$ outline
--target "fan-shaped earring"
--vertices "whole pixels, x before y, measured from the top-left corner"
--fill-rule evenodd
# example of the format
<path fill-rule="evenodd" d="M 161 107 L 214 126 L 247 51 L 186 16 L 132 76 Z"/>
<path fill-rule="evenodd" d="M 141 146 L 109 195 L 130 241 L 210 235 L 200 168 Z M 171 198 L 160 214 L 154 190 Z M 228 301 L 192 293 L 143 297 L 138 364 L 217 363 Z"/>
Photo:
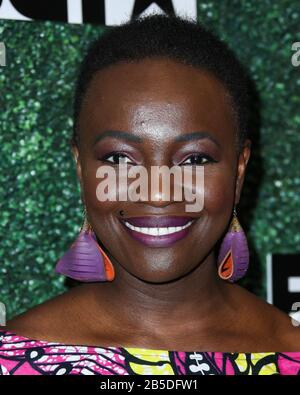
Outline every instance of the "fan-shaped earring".
<path fill-rule="evenodd" d="M 79 281 L 87 282 L 108 281 L 113 281 L 115 277 L 115 272 L 113 264 L 98 244 L 95 234 L 85 216 L 84 223 L 78 236 L 67 252 L 59 260 L 55 268 L 55 272 Z"/>
<path fill-rule="evenodd" d="M 243 230 L 239 222 L 237 217 L 236 208 L 234 208 L 233 217 L 229 229 L 222 242 L 219 253 L 218 258 L 218 274 L 221 278 L 230 282 L 234 282 L 238 280 L 243 277 L 246 273 L 248 269 L 249 263 L 249 251 L 248 246 L 247 239 Z"/>

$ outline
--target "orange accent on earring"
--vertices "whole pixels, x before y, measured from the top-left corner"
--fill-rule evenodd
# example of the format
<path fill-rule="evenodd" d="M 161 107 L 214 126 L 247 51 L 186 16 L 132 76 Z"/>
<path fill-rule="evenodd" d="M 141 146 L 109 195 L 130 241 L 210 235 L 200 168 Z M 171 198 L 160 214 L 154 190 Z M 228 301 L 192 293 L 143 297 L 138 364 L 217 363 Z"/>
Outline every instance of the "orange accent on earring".
<path fill-rule="evenodd" d="M 114 280 L 115 276 L 115 272 L 114 267 L 112 263 L 108 257 L 102 249 L 101 249 L 99 245 L 98 247 L 101 252 L 104 259 L 103 258 L 105 270 L 108 282 Z"/>
<path fill-rule="evenodd" d="M 103 250 L 99 245 L 97 242 L 97 246 L 103 258 L 103 262 L 107 279 L 107 281 L 111 281 L 115 279 L 115 271 L 114 266 L 111 261 Z M 91 229 L 90 224 L 88 227 L 88 233 L 89 231 L 92 235 L 93 231 Z"/>
<path fill-rule="evenodd" d="M 218 269 L 218 273 L 220 277 L 224 280 L 228 280 L 233 274 L 234 268 L 234 264 L 231 250 L 230 249 L 224 258 Z"/>
<path fill-rule="evenodd" d="M 107 255 L 105 253 L 98 243 L 97 242 L 97 246 L 103 258 L 103 262 L 107 279 L 107 281 L 111 281 L 115 279 L 115 271 L 114 266 Z M 85 216 L 85 221 L 83 227 L 86 227 L 86 230 L 92 234 L 94 233 L 90 224 L 86 219 L 86 217 Z"/>

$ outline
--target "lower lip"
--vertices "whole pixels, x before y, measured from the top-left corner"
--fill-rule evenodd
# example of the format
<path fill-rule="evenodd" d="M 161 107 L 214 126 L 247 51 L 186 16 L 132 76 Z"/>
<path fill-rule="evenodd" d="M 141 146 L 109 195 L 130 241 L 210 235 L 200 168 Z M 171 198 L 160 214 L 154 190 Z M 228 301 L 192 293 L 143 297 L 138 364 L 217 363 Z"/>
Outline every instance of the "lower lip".
<path fill-rule="evenodd" d="M 155 236 L 142 233 L 136 231 L 129 228 L 121 221 L 120 221 L 126 230 L 134 239 L 147 246 L 152 247 L 167 247 L 171 246 L 188 235 L 189 232 L 191 227 L 192 227 L 193 223 L 186 228 L 168 235 Z"/>

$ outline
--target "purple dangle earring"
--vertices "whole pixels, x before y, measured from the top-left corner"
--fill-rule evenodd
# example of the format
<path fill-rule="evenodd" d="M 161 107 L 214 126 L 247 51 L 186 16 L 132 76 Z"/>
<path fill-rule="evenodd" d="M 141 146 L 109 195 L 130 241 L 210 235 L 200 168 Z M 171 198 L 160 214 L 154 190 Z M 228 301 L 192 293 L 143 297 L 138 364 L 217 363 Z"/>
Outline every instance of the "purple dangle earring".
<path fill-rule="evenodd" d="M 115 277 L 115 272 L 113 264 L 98 244 L 95 234 L 87 220 L 85 214 L 84 222 L 82 227 L 78 236 L 67 252 L 59 260 L 55 268 L 55 272 L 79 281 L 86 282 L 109 281 L 113 281 Z"/>
<path fill-rule="evenodd" d="M 227 280 L 230 282 L 234 282 L 238 280 L 243 277 L 246 273 L 248 269 L 249 263 L 249 251 L 248 246 L 247 239 L 243 230 L 238 220 L 237 216 L 236 207 L 234 207 L 233 216 L 229 229 L 225 236 L 223 240 L 219 251 L 218 260 L 218 274 L 223 280 Z"/>

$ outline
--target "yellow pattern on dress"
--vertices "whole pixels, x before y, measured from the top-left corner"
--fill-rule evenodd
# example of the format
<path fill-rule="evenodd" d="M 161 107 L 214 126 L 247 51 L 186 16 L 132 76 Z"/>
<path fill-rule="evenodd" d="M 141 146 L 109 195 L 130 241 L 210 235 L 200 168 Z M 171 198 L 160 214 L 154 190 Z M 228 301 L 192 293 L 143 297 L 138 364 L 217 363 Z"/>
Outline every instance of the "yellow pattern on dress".
<path fill-rule="evenodd" d="M 129 364 L 134 373 L 141 375 L 173 375 L 175 374 L 170 361 L 169 352 L 166 350 L 154 350 L 139 348 L 125 348 L 131 355 L 140 360 L 139 362 L 129 362 Z M 147 362 L 156 363 L 160 363 L 160 365 L 152 365 Z M 166 363 L 162 363 L 163 360 Z"/>
<path fill-rule="evenodd" d="M 260 375 L 272 375 L 278 372 L 277 368 L 274 362 L 271 363 L 267 364 L 266 364 L 262 366 L 258 373 Z M 247 370 L 248 366 L 248 361 L 246 360 L 246 356 L 244 353 L 240 353 L 235 360 L 235 362 L 241 372 L 245 372 Z M 263 358 L 269 355 L 274 355 L 274 353 L 270 352 L 268 353 L 252 353 L 251 356 L 251 361 L 254 366 Z M 247 374 L 251 375 L 253 374 L 252 370 L 252 366 Z"/>

